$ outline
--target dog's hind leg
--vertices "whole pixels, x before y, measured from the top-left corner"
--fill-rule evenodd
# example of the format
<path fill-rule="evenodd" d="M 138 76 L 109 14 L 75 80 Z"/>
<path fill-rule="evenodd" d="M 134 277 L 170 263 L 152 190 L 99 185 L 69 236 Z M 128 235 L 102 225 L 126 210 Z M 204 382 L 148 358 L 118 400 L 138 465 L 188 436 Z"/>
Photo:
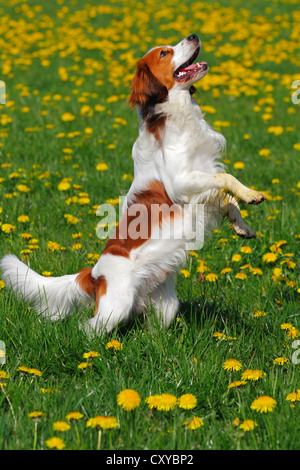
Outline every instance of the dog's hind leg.
<path fill-rule="evenodd" d="M 150 305 L 154 307 L 157 317 L 161 326 L 168 327 L 175 317 L 179 306 L 179 302 L 175 290 L 175 286 L 174 275 L 170 274 L 162 284 L 155 288 L 149 296 L 150 298 Z"/>
<path fill-rule="evenodd" d="M 136 289 L 132 272 L 131 260 L 121 256 L 116 256 L 109 254 L 105 254 L 100 259 L 98 263 L 93 269 L 93 276 L 100 282 L 95 282 L 99 285 L 96 289 L 96 303 L 95 316 L 84 325 L 84 329 L 88 335 L 101 335 L 106 332 L 111 332 L 118 324 L 122 324 L 128 321 L 132 312 Z"/>
<path fill-rule="evenodd" d="M 128 281 L 128 285 L 121 285 L 116 279 L 116 283 L 109 282 L 105 294 L 101 296 L 97 305 L 96 304 L 95 316 L 84 325 L 84 329 L 89 336 L 93 334 L 100 335 L 111 332 L 117 325 L 126 323 L 129 319 L 133 307 L 134 295 L 133 290 Z"/>

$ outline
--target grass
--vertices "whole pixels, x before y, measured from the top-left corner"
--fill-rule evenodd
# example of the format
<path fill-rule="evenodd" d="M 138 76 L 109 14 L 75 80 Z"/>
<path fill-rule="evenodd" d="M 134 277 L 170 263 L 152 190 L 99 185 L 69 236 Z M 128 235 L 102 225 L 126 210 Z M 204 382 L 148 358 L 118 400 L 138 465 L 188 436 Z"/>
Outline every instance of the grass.
<path fill-rule="evenodd" d="M 299 226 L 297 218 L 299 150 L 296 121 L 299 107 L 291 102 L 292 82 L 297 79 L 297 39 L 299 32 L 295 2 L 230 2 L 220 1 L 218 9 L 209 3 L 166 1 L 163 10 L 158 2 L 113 1 L 104 8 L 96 2 L 48 2 L 43 5 L 33 0 L 26 2 L 3 2 L 1 8 L 0 36 L 3 40 L 0 70 L 0 79 L 6 82 L 7 102 L 0 109 L 0 254 L 15 253 L 39 272 L 50 271 L 52 276 L 73 273 L 95 262 L 106 244 L 95 236 L 97 206 L 111 199 L 115 200 L 129 189 L 133 172 L 131 148 L 139 130 L 136 116 L 126 103 L 136 60 L 162 39 L 175 43 L 192 32 L 199 33 L 203 44 L 202 60 L 207 60 L 211 67 L 209 75 L 199 84 L 197 99 L 207 110 L 207 120 L 227 136 L 227 153 L 224 157 L 229 172 L 249 186 L 265 191 L 268 200 L 258 207 L 242 207 L 247 222 L 257 230 L 258 238 L 247 242 L 233 236 L 226 222 L 199 252 L 191 254 L 183 273 L 178 273 L 177 286 L 180 308 L 176 321 L 167 331 L 157 328 L 152 312 L 105 337 L 88 340 L 78 326 L 93 313 L 91 308 L 55 324 L 40 320 L 28 306 L 21 303 L 0 283 L 0 338 L 6 345 L 6 361 L 0 369 L 8 375 L 0 389 L 0 449 L 46 449 L 52 436 L 62 437 L 66 449 L 97 449 L 98 431 L 85 427 L 89 418 L 99 415 L 116 416 L 120 427 L 102 432 L 101 449 L 185 449 L 299 449 L 299 398 L 292 404 L 286 397 L 300 388 L 296 341 L 299 336 L 299 291 L 297 261 Z M 149 395 L 168 393 L 178 397 L 189 392 L 197 398 L 197 407 L 189 411 L 177 407 L 171 411 L 150 410 L 145 400 Z M 117 394 L 128 387 L 140 393 L 142 403 L 134 412 L 126 412 L 117 405 Z M 252 402 L 261 395 L 271 396 L 278 403 L 273 411 L 266 414 L 250 409 Z M 64 420 L 69 411 L 79 411 L 84 416 L 66 432 L 53 431 L 53 422 Z M 266 375 L 239 387 L 227 388 L 248 369 L 263 371 Z M 85 370 L 78 367 L 87 351 L 97 351 L 99 355 Z M 242 370 L 227 372 L 222 366 L 231 357 L 241 362 Z M 204 425 L 194 431 L 181 424 L 195 416 L 201 417 Z M 238 426 L 248 418 L 258 423 L 253 431 L 245 432 Z M 121 341 L 123 350 L 105 349 L 111 338 Z M 45 413 L 36 424 L 28 415 L 33 410 Z M 71 186 L 65 191 L 58 191 L 58 184 L 66 178 Z M 34 368 L 43 375 L 19 371 L 19 367 Z M 275 262 L 266 262 L 264 256 L 271 252 L 277 255 Z M 107 163 L 107 171 L 96 171 L 96 164 Z M 273 362 L 279 356 L 288 360 L 283 366 Z M 63 113 L 71 113 L 75 120 L 63 121 Z M 210 272 L 219 276 L 215 282 L 208 282 Z M 28 222 L 18 222 L 19 215 L 28 215 Z M 72 214 L 74 223 L 68 223 L 65 214 Z M 49 241 L 56 243 L 54 251 L 49 250 Z M 237 273 L 246 273 L 246 279 L 236 278 Z M 242 170 L 235 167 L 237 162 L 244 162 Z M 231 258 L 236 254 L 242 255 L 237 262 Z M 285 322 L 290 325 L 288 331 L 281 328 Z M 227 274 L 222 274 L 223 268 L 232 268 Z M 12 224 L 11 231 L 5 229 L 5 224 Z"/>

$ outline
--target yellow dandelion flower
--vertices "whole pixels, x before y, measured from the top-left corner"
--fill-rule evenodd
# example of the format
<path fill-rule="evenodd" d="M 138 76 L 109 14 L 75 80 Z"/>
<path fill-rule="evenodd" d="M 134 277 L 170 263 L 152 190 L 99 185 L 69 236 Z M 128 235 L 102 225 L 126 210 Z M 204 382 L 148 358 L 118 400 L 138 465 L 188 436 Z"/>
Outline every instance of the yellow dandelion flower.
<path fill-rule="evenodd" d="M 177 403 L 177 400 L 175 396 L 171 394 L 167 393 L 164 393 L 160 395 L 160 397 L 158 405 L 155 407 L 159 410 L 165 411 L 169 411 L 174 409 Z"/>
<path fill-rule="evenodd" d="M 39 370 L 34 368 L 30 368 L 28 372 L 33 375 L 40 376 L 42 376 L 42 372 Z"/>
<path fill-rule="evenodd" d="M 182 423 L 183 427 L 185 425 L 187 429 L 194 430 L 198 429 L 204 425 L 204 423 L 202 419 L 196 416 L 189 421 L 187 421 L 187 420 Z"/>
<path fill-rule="evenodd" d="M 247 279 L 247 274 L 240 272 L 236 274 L 235 277 L 237 279 L 243 280 Z"/>
<path fill-rule="evenodd" d="M 104 171 L 108 170 L 108 165 L 105 163 L 99 163 L 98 165 L 97 163 L 96 170 L 99 171 Z"/>
<path fill-rule="evenodd" d="M 81 243 L 77 243 L 72 245 L 72 249 L 73 251 L 78 250 L 82 248 L 82 244 Z"/>
<path fill-rule="evenodd" d="M 228 239 L 226 238 L 220 238 L 218 241 L 218 245 L 227 244 L 228 244 Z"/>
<path fill-rule="evenodd" d="M 251 405 L 250 408 L 258 412 L 264 413 L 271 412 L 276 408 L 277 403 L 275 399 L 269 396 L 263 395 L 254 400 Z"/>
<path fill-rule="evenodd" d="M 242 256 L 239 254 L 234 254 L 231 259 L 231 260 L 235 262 L 239 262 L 241 260 Z"/>
<path fill-rule="evenodd" d="M 19 366 L 17 369 L 17 371 L 25 372 L 29 372 L 30 369 L 28 367 L 24 366 Z"/>
<path fill-rule="evenodd" d="M 66 415 L 66 419 L 67 421 L 71 421 L 73 420 L 75 421 L 80 419 L 84 417 L 85 416 L 81 413 L 77 411 L 72 411 L 74 412 L 70 412 Z"/>
<path fill-rule="evenodd" d="M 237 371 L 241 369 L 242 367 L 242 366 L 241 362 L 235 359 L 229 359 L 225 361 L 223 365 L 224 370 L 229 371 Z"/>
<path fill-rule="evenodd" d="M 285 357 L 277 357 L 279 358 L 275 358 L 273 362 L 275 364 L 283 366 L 284 364 L 288 364 L 289 362 L 289 360 Z"/>
<path fill-rule="evenodd" d="M 252 250 L 250 246 L 245 245 L 241 247 L 240 250 L 243 253 L 248 253 L 246 254 L 252 253 Z"/>
<path fill-rule="evenodd" d="M 246 419 L 248 420 L 244 420 L 243 423 L 240 424 L 239 427 L 241 429 L 245 432 L 247 432 L 253 430 L 257 425 L 258 424 L 254 421 L 250 419 Z"/>
<path fill-rule="evenodd" d="M 234 166 L 235 169 L 242 169 L 246 166 L 245 165 L 243 162 L 239 161 L 235 162 L 233 166 Z"/>
<path fill-rule="evenodd" d="M 115 122 L 121 124 L 125 126 L 126 124 L 127 126 L 127 121 L 125 119 L 118 117 L 117 116 L 114 120 Z"/>
<path fill-rule="evenodd" d="M 224 275 L 225 274 L 229 274 L 227 273 L 232 272 L 232 268 L 226 267 L 227 268 L 223 268 L 220 273 L 220 274 Z"/>
<path fill-rule="evenodd" d="M 68 75 L 67 71 L 65 67 L 59 67 L 58 70 L 58 74 L 61 80 L 63 81 L 67 81 L 68 79 Z"/>
<path fill-rule="evenodd" d="M 22 239 L 28 240 L 33 237 L 32 236 L 30 233 L 29 233 L 23 233 L 20 235 Z"/>
<path fill-rule="evenodd" d="M 33 368 L 29 368 L 25 366 L 19 366 L 17 369 L 17 371 L 26 372 L 30 374 L 38 376 L 42 376 L 42 372 L 40 370 Z"/>
<path fill-rule="evenodd" d="M 48 271 L 43 271 L 42 274 L 44 277 L 50 277 L 52 274 L 52 272 Z"/>
<path fill-rule="evenodd" d="M 21 215 L 17 218 L 18 222 L 24 223 L 29 222 L 29 217 L 26 215 Z"/>
<path fill-rule="evenodd" d="M 95 110 L 99 112 L 101 112 L 105 111 L 106 107 L 102 105 L 98 104 L 95 105 Z"/>
<path fill-rule="evenodd" d="M 242 374 L 242 380 L 250 380 L 257 381 L 261 378 L 265 377 L 267 375 L 261 370 L 256 370 L 246 369 Z"/>
<path fill-rule="evenodd" d="M 263 148 L 259 151 L 259 155 L 262 156 L 268 157 L 270 154 L 271 153 L 269 149 L 265 148 Z"/>
<path fill-rule="evenodd" d="M 48 448 L 53 449 L 62 450 L 65 446 L 65 442 L 59 437 L 53 437 L 47 440 L 46 439 L 46 444 Z"/>
<path fill-rule="evenodd" d="M 150 409 L 154 408 L 161 411 L 169 411 L 174 409 L 177 403 L 177 399 L 174 395 L 166 393 L 164 393 L 160 395 L 154 395 L 147 397 L 145 401 L 148 405 Z"/>
<path fill-rule="evenodd" d="M 70 112 L 66 112 L 61 115 L 61 120 L 65 122 L 70 122 L 74 120 L 75 120 L 75 116 L 71 113 Z"/>
<path fill-rule="evenodd" d="M 195 396 L 191 394 L 183 394 L 178 400 L 178 407 L 184 409 L 189 410 L 195 408 L 197 404 L 197 400 Z"/>
<path fill-rule="evenodd" d="M 201 110 L 204 112 L 212 114 L 216 113 L 216 109 L 212 106 L 208 105 L 203 105 L 205 106 L 201 106 Z"/>
<path fill-rule="evenodd" d="M 266 313 L 263 311 L 259 311 L 261 310 L 257 311 L 254 313 L 254 316 L 255 318 L 260 317 L 266 316 Z"/>
<path fill-rule="evenodd" d="M 300 330 L 294 327 L 290 328 L 287 332 L 289 337 L 293 339 L 299 337 L 300 335 Z"/>
<path fill-rule="evenodd" d="M 186 278 L 190 277 L 191 274 L 189 270 L 185 269 L 183 269 L 179 272 Z"/>
<path fill-rule="evenodd" d="M 134 390 L 130 389 L 126 389 L 122 391 L 117 395 L 117 404 L 122 408 L 127 411 L 131 411 L 135 409 L 140 405 L 141 399 L 139 393 Z"/>
<path fill-rule="evenodd" d="M 6 284 L 5 283 L 4 281 L 0 280 L 0 290 L 4 288 Z"/>
<path fill-rule="evenodd" d="M 64 421 L 57 421 L 53 423 L 53 430 L 60 432 L 64 432 L 70 429 L 70 425 L 66 422 Z"/>
<path fill-rule="evenodd" d="M 86 427 L 88 427 L 100 429 L 112 429 L 118 427 L 119 425 L 117 418 L 109 416 L 97 416 L 89 419 L 86 424 Z"/>
<path fill-rule="evenodd" d="M 279 254 L 270 252 L 265 254 L 264 254 L 262 258 L 264 262 L 269 263 L 275 262 L 277 260 L 278 256 L 278 255 Z"/>
<path fill-rule="evenodd" d="M 5 372 L 6 371 L 0 370 L 0 382 L 1 380 L 5 380 L 9 379 L 9 375 Z M 0 357 L 4 357 L 4 355 L 0 355 Z M 1 351 L 2 353 L 2 350 Z"/>
<path fill-rule="evenodd" d="M 67 181 L 63 180 L 58 184 L 57 189 L 60 191 L 64 191 L 68 190 L 71 186 L 71 184 Z"/>
<path fill-rule="evenodd" d="M 272 126 L 268 127 L 268 132 L 275 135 L 280 135 L 282 134 L 284 130 L 282 126 Z"/>
<path fill-rule="evenodd" d="M 217 332 L 213 334 L 213 337 L 215 337 L 220 340 L 223 339 L 221 340 L 225 340 L 227 339 L 226 335 L 220 332 Z"/>
<path fill-rule="evenodd" d="M 71 214 L 64 214 L 64 217 L 67 221 L 67 223 L 74 225 L 78 223 L 79 221 L 79 219 Z M 77 237 L 73 237 L 73 236 L 72 234 L 72 238 L 79 238 Z"/>
<path fill-rule="evenodd" d="M 54 390 L 50 388 L 40 388 L 40 390 L 43 394 L 50 393 L 48 394 L 53 394 L 55 392 L 61 393 L 56 389 L 54 389 Z"/>
<path fill-rule="evenodd" d="M 91 203 L 90 198 L 86 196 L 82 197 L 80 197 L 78 201 L 79 204 L 82 205 L 87 205 Z"/>
<path fill-rule="evenodd" d="M 124 181 L 128 181 L 126 180 L 130 181 L 133 181 L 133 176 L 130 174 L 123 174 L 122 179 Z"/>
<path fill-rule="evenodd" d="M 26 193 L 30 191 L 30 189 L 27 185 L 23 184 L 21 184 L 17 186 L 17 190 L 20 192 Z"/>
<path fill-rule="evenodd" d="M 28 414 L 27 416 L 31 419 L 37 419 L 45 415 L 45 413 L 41 411 L 33 411 L 29 413 Z"/>
<path fill-rule="evenodd" d="M 96 261 L 98 261 L 98 260 L 100 257 L 100 255 L 96 253 L 95 254 L 93 253 L 89 253 L 88 256 L 88 260 L 92 263 Z"/>
<path fill-rule="evenodd" d="M 257 268 L 252 268 L 251 266 L 250 270 L 253 275 L 262 275 L 263 273 L 263 271 L 259 268 L 255 267 Z"/>
<path fill-rule="evenodd" d="M 84 362 L 80 363 L 77 367 L 79 369 L 86 369 L 88 367 L 92 367 L 92 364 L 89 362 Z"/>
<path fill-rule="evenodd" d="M 83 105 L 80 110 L 80 115 L 85 117 L 89 117 L 93 115 L 93 109 L 88 105 Z"/>
<path fill-rule="evenodd" d="M 106 103 L 110 103 L 117 102 L 119 100 L 119 96 L 115 95 L 111 95 L 113 96 L 108 97 L 106 101 L 108 102 Z"/>
<path fill-rule="evenodd" d="M 228 385 L 228 389 L 235 388 L 235 387 L 239 387 L 246 384 L 247 382 L 244 380 L 237 380 L 239 381 L 234 381 Z"/>
<path fill-rule="evenodd" d="M 123 349 L 123 345 L 117 340 L 112 340 L 110 341 L 106 344 L 105 349 L 121 350 Z"/>
<path fill-rule="evenodd" d="M 300 394 L 296 392 L 292 392 L 294 393 L 290 393 L 286 396 L 286 400 L 293 402 L 291 403 L 298 401 L 300 401 Z"/>
<path fill-rule="evenodd" d="M 218 275 L 214 273 L 208 273 L 205 277 L 206 280 L 210 282 L 216 282 L 217 278 L 218 280 Z"/>
<path fill-rule="evenodd" d="M 90 351 L 88 352 L 87 352 L 83 354 L 83 358 L 93 358 L 101 356 L 99 355 L 101 354 L 95 351 Z"/>
<path fill-rule="evenodd" d="M 47 244 L 47 246 L 48 250 L 52 252 L 56 251 L 60 249 L 60 244 L 59 244 L 56 242 L 49 241 Z"/>
<path fill-rule="evenodd" d="M 8 223 L 4 223 L 3 225 L 2 223 L 1 230 L 5 233 L 10 233 L 14 231 L 16 227 L 13 225 Z"/>
<path fill-rule="evenodd" d="M 198 264 L 199 263 L 197 268 L 197 272 L 202 273 L 209 271 L 210 269 L 207 265 L 205 261 L 203 260 L 198 260 Z"/>
<path fill-rule="evenodd" d="M 233 426 L 236 427 L 238 426 L 240 421 L 238 417 L 236 417 L 232 423 Z"/>

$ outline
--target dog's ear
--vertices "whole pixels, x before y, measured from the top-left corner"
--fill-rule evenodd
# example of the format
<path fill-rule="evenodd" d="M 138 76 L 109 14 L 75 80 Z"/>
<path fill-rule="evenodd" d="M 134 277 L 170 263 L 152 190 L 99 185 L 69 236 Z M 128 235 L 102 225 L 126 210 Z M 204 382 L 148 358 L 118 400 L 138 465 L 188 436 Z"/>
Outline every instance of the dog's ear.
<path fill-rule="evenodd" d="M 149 131 L 154 134 L 156 138 L 159 138 L 159 130 L 163 125 L 165 121 L 165 116 L 161 113 L 155 115 L 155 104 L 162 103 L 167 99 L 168 91 L 167 87 L 154 77 L 146 63 L 141 60 L 137 63 L 137 68 L 133 80 L 131 88 L 131 94 L 128 101 L 132 108 L 137 105 L 140 107 L 141 113 Z"/>
<path fill-rule="evenodd" d="M 158 103 L 162 103 L 166 99 L 168 95 L 168 91 L 166 87 L 158 80 L 154 76 L 151 72 L 147 64 L 142 60 L 140 60 L 137 65 L 137 68 L 133 80 L 131 88 L 131 94 L 129 98 L 129 104 L 133 107 L 136 105 L 138 105 L 143 109 L 149 106 L 153 106 Z"/>

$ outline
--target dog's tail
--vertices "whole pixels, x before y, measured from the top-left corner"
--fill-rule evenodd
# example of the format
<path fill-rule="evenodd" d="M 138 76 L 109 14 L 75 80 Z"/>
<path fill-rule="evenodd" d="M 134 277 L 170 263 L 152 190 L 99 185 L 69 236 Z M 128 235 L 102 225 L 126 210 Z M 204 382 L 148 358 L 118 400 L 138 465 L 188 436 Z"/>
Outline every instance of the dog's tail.
<path fill-rule="evenodd" d="M 2 278 L 8 287 L 12 288 L 14 292 L 26 302 L 30 304 L 38 313 L 44 317 L 49 317 L 53 322 L 72 313 L 76 306 L 79 308 L 94 301 L 96 297 L 96 281 L 91 274 L 92 268 L 86 268 L 80 271 L 76 274 L 65 275 L 60 277 L 44 277 L 35 272 L 13 255 L 5 255 L 0 262 L 0 267 L 2 271 Z"/>

